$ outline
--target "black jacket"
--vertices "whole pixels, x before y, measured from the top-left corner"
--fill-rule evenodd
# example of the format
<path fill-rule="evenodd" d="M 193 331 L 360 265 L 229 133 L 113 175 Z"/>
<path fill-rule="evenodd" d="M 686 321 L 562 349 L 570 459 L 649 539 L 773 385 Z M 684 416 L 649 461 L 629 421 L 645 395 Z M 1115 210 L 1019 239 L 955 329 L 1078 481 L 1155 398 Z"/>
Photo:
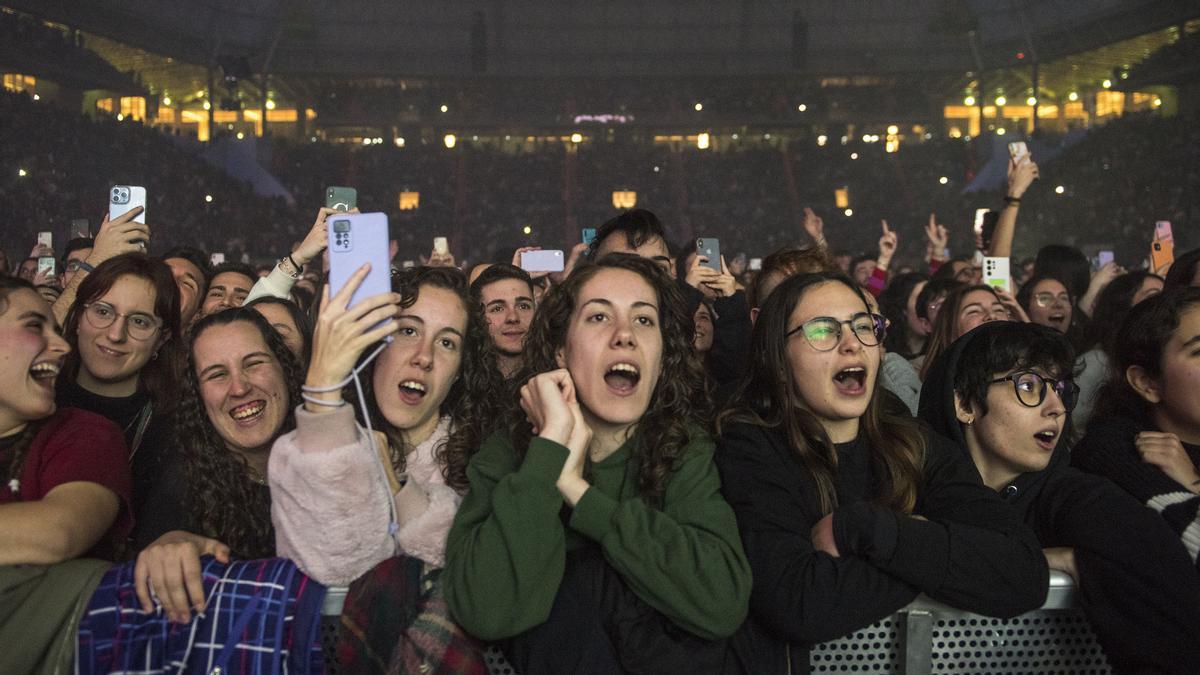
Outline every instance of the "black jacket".
<path fill-rule="evenodd" d="M 729 297 L 718 298 L 712 302 L 717 315 L 713 319 L 714 328 L 713 345 L 706 361 L 706 368 L 715 386 L 734 382 L 744 376 L 752 328 L 748 303 L 745 293 L 739 290 Z M 704 298 L 700 291 L 686 283 L 683 279 L 678 279 L 676 284 L 685 300 L 685 307 L 689 317 L 693 317 Z"/>
<path fill-rule="evenodd" d="M 1025 523 L 1035 532 L 1042 547 L 1073 547 L 1080 579 L 1078 598 L 1111 664 L 1119 672 L 1167 672 L 1188 673 L 1200 671 L 1200 580 L 1178 539 L 1154 512 L 1142 506 L 1105 478 L 1083 473 L 1069 466 L 1072 457 L 1061 439 L 1046 470 L 1021 474 L 1001 491 L 1002 497 L 1019 511 Z M 953 383 L 960 356 L 971 342 L 997 327 L 986 324 L 959 339 L 932 367 L 925 380 L 920 405 L 920 418 L 939 432 L 956 442 L 963 457 L 970 457 L 962 428 L 955 415 Z"/>
<path fill-rule="evenodd" d="M 787 673 L 789 646 L 792 673 L 809 672 L 808 646 L 846 635 L 898 610 L 922 592 L 954 606 L 987 615 L 1009 617 L 1037 608 L 1045 601 L 1049 572 L 1035 537 L 993 491 L 984 488 L 970 465 L 945 438 L 926 432 L 926 458 L 915 513 L 929 520 L 914 519 L 872 502 L 880 484 L 868 460 L 869 449 L 864 439 L 838 446 L 839 469 L 833 527 L 840 557 L 815 551 L 810 538 L 811 527 L 822 518 L 813 478 L 791 450 L 784 431 L 746 424 L 730 424 L 722 431 L 716 456 L 725 495 L 737 515 L 740 533 L 754 575 L 750 622 L 733 641 L 749 671 L 757 673 Z"/>

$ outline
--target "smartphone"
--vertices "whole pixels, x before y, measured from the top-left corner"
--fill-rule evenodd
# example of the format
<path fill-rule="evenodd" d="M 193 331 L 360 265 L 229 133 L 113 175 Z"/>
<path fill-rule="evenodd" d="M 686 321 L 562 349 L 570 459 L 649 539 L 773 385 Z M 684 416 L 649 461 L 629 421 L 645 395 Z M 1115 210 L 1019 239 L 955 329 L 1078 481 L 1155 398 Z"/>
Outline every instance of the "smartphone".
<path fill-rule="evenodd" d="M 225 254 L 222 252 L 215 252 L 210 255 L 210 261 L 213 266 L 219 265 L 225 263 Z"/>
<path fill-rule="evenodd" d="M 54 257 L 46 256 L 38 257 L 38 266 L 37 268 L 39 273 L 46 272 L 52 277 L 56 275 L 56 261 Z"/>
<path fill-rule="evenodd" d="M 752 271 L 760 271 L 762 268 L 762 258 L 750 258 L 748 264 L 748 269 Z"/>
<path fill-rule="evenodd" d="M 978 208 L 975 210 L 974 223 L 974 232 L 977 234 L 982 234 L 984 224 L 987 214 L 991 210 L 988 208 Z"/>
<path fill-rule="evenodd" d="M 1162 241 L 1173 241 L 1173 236 L 1171 222 L 1163 220 L 1164 221 L 1157 221 L 1155 227 L 1155 239 Z"/>
<path fill-rule="evenodd" d="M 70 236 L 72 239 L 79 238 L 90 238 L 91 236 L 89 219 L 84 218 L 82 219 L 73 219 L 71 223 L 70 232 Z"/>
<path fill-rule="evenodd" d="M 447 237 L 435 237 L 433 243 L 433 252 L 441 256 L 446 256 L 449 252 Z"/>
<path fill-rule="evenodd" d="M 1102 250 L 1098 252 L 1097 259 L 1098 267 L 1102 267 L 1114 261 L 1114 252 L 1110 250 Z"/>
<path fill-rule="evenodd" d="M 1011 287 L 1010 260 L 1008 257 L 992 257 L 988 256 L 983 258 L 983 279 L 984 283 L 991 287 L 1011 293 L 1012 291 Z"/>
<path fill-rule="evenodd" d="M 585 245 L 590 246 L 595 239 L 597 231 L 596 228 L 582 228 L 582 243 Z"/>
<path fill-rule="evenodd" d="M 326 207 L 343 212 L 347 212 L 357 207 L 357 192 L 355 188 L 347 187 L 329 186 L 326 191 Z"/>
<path fill-rule="evenodd" d="M 411 260 L 404 260 L 401 265 L 402 269 L 410 269 L 415 267 L 415 261 Z"/>
<path fill-rule="evenodd" d="M 1009 153 L 1011 158 L 1015 164 L 1019 164 L 1022 160 L 1030 154 L 1026 143 L 1022 141 L 1018 141 L 1016 142 L 1009 142 L 1008 147 Z"/>
<path fill-rule="evenodd" d="M 1161 269 L 1174 261 L 1173 246 L 1173 240 L 1168 239 L 1164 240 L 1156 240 L 1152 242 L 1151 259 L 1151 271 L 1156 271 Z"/>
<path fill-rule="evenodd" d="M 697 239 L 696 249 L 698 254 L 707 258 L 707 262 L 701 262 L 702 266 L 721 272 L 721 258 L 720 247 L 718 238 L 712 238 L 702 237 Z"/>
<path fill-rule="evenodd" d="M 139 206 L 143 208 L 142 212 L 134 218 L 134 222 L 145 224 L 146 208 L 146 189 L 140 186 L 116 185 L 110 189 L 109 208 L 109 221 L 114 220 L 134 208 Z"/>
<path fill-rule="evenodd" d="M 337 294 L 355 272 L 366 263 L 370 263 L 371 268 L 367 276 L 352 296 L 348 307 L 352 307 L 363 299 L 391 291 L 389 255 L 388 220 L 386 214 L 374 212 L 362 214 L 349 214 L 342 216 L 332 216 L 327 219 L 327 228 L 329 247 L 329 290 L 331 297 Z"/>
<path fill-rule="evenodd" d="M 48 231 L 42 231 L 37 234 L 37 242 L 39 246 L 44 246 L 53 249 L 52 236 L 52 232 Z"/>
<path fill-rule="evenodd" d="M 564 255 L 562 250 L 535 250 L 521 253 L 521 268 L 528 272 L 562 272 L 565 267 Z"/>

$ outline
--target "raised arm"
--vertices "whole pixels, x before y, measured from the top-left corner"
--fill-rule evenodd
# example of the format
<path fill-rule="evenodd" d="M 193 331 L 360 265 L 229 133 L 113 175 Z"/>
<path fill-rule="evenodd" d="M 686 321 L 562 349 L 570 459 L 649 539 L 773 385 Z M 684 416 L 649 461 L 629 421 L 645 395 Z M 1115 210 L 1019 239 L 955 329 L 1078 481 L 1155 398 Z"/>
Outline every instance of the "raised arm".
<path fill-rule="evenodd" d="M 1030 185 L 1039 175 L 1038 167 L 1030 156 L 1026 156 L 1018 163 L 1009 160 L 1006 190 L 1005 205 L 1001 212 L 989 246 L 990 255 L 996 257 L 1011 257 L 1017 217 L 1021 199 Z"/>

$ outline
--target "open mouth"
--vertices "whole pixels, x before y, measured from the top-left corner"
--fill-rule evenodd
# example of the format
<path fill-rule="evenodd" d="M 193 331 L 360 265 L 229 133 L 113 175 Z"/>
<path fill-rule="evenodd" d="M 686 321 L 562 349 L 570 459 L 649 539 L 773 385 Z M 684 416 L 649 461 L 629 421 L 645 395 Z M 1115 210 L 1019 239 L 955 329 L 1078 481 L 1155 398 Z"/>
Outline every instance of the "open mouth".
<path fill-rule="evenodd" d="M 640 371 L 635 365 L 628 363 L 616 363 L 611 366 L 605 374 L 604 379 L 610 391 L 621 396 L 627 396 L 633 393 L 640 379 Z"/>
<path fill-rule="evenodd" d="M 1039 446 L 1047 450 L 1053 450 L 1058 436 L 1058 432 L 1051 430 L 1046 430 L 1034 434 L 1034 437 Z"/>
<path fill-rule="evenodd" d="M 235 420 L 239 422 L 246 422 L 255 420 L 262 416 L 267 406 L 266 401 L 262 400 L 258 400 L 237 406 L 229 411 L 229 415 Z"/>
<path fill-rule="evenodd" d="M 1050 314 L 1049 319 L 1053 322 L 1058 323 L 1063 322 L 1066 318 L 1064 314 Z"/>
<path fill-rule="evenodd" d="M 415 405 L 423 399 L 427 392 L 427 388 L 424 383 L 413 380 L 408 380 L 399 383 L 399 391 L 401 399 L 406 403 L 410 405 Z"/>
<path fill-rule="evenodd" d="M 124 356 L 125 353 L 120 351 L 114 350 L 110 348 L 99 345 L 96 345 L 98 351 L 102 354 L 106 356 L 117 358 Z"/>
<path fill-rule="evenodd" d="M 860 366 L 853 366 L 842 370 L 835 374 L 833 379 L 837 388 L 840 393 L 850 395 L 858 395 L 864 393 L 867 373 L 865 368 Z"/>
<path fill-rule="evenodd" d="M 51 362 L 35 363 L 29 370 L 30 375 L 32 378 L 41 382 L 46 382 L 53 384 L 60 371 L 60 367 L 57 363 Z"/>

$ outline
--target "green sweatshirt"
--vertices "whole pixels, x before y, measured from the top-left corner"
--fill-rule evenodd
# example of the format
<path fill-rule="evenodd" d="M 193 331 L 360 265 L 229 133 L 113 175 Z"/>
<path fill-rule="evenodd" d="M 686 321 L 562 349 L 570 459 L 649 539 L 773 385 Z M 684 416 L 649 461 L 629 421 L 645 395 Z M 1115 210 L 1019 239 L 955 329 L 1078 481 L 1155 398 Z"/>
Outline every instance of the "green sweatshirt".
<path fill-rule="evenodd" d="M 599 463 L 589 465 L 589 487 L 566 521 L 559 515 L 565 504 L 555 485 L 569 453 L 566 446 L 535 437 L 520 465 L 507 434 L 493 434 L 471 460 L 467 470 L 470 487 L 449 533 L 443 577 L 447 598 L 455 619 L 470 633 L 484 640 L 498 640 L 519 634 L 546 621 L 564 573 L 566 551 L 599 544 L 605 558 L 638 597 L 688 631 L 707 639 L 726 637 L 738 630 L 746 615 L 752 578 L 732 511 L 720 493 L 719 477 L 713 461 L 714 446 L 708 434 L 695 429 L 676 469 L 667 483 L 662 511 L 654 509 L 637 496 L 636 463 L 630 460 L 636 437 Z"/>

